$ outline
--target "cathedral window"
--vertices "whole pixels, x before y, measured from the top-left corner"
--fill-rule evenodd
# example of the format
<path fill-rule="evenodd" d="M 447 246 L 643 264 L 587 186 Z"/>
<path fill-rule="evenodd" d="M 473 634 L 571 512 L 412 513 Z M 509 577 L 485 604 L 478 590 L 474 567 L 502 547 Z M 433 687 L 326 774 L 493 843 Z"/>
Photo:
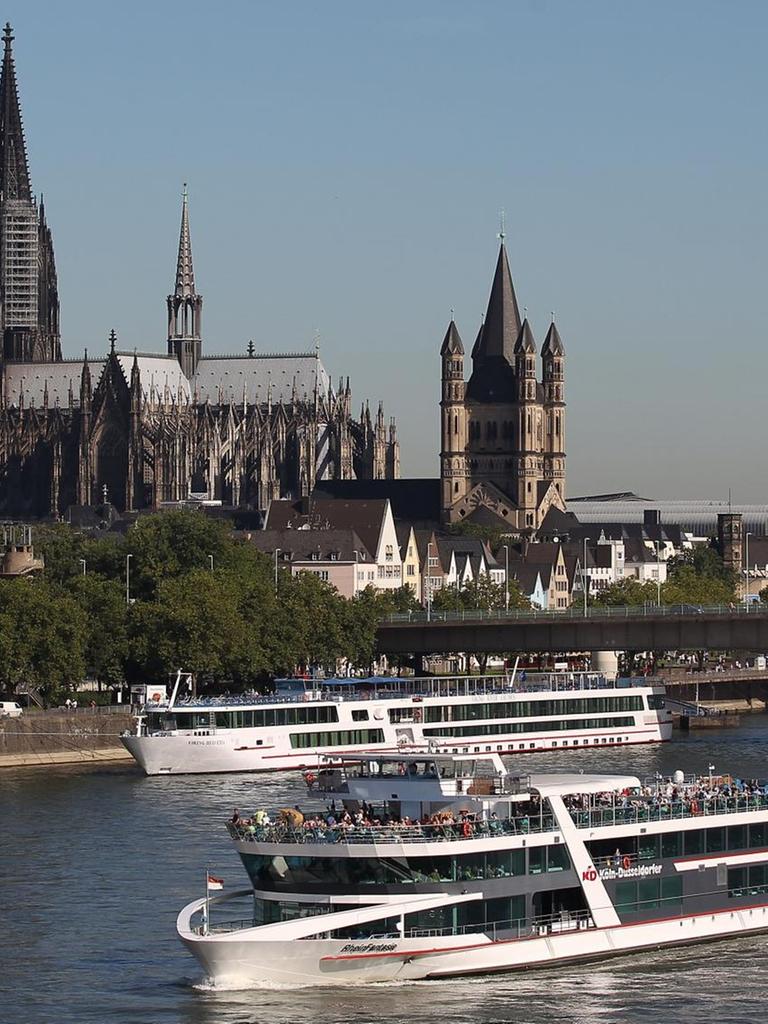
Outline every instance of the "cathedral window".
<path fill-rule="evenodd" d="M 458 417 L 456 414 L 454 417 L 454 434 L 458 436 Z"/>

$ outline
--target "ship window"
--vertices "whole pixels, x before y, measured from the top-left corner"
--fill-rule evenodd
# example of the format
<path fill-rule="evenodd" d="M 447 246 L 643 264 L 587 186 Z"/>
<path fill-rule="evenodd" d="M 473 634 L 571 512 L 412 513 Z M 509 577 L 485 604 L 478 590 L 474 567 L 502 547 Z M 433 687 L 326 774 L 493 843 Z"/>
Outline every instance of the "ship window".
<path fill-rule="evenodd" d="M 616 884 L 616 910 L 620 913 L 628 914 L 636 911 L 636 882 L 632 881 L 623 881 Z"/>
<path fill-rule="evenodd" d="M 682 837 L 680 833 L 664 833 L 661 837 L 661 853 L 662 857 L 678 857 L 682 855 Z"/>
<path fill-rule="evenodd" d="M 743 867 L 729 869 L 727 881 L 729 897 L 739 897 L 744 895 L 744 891 L 747 881 L 747 870 Z"/>
<path fill-rule="evenodd" d="M 726 829 L 721 827 L 719 828 L 706 829 L 706 849 L 708 853 L 715 853 L 724 851 L 726 847 L 725 837 Z"/>
<path fill-rule="evenodd" d="M 640 860 L 654 860 L 659 858 L 659 835 L 640 835 L 638 843 L 638 855 Z"/>
<path fill-rule="evenodd" d="M 767 839 L 768 827 L 768 823 L 757 823 L 749 825 L 749 845 L 753 848 L 762 848 L 768 845 Z"/>
<path fill-rule="evenodd" d="M 529 874 L 539 874 L 543 872 L 545 868 L 546 852 L 546 847 L 534 847 L 529 850 Z"/>
<path fill-rule="evenodd" d="M 367 721 L 369 718 L 369 713 L 367 709 L 353 709 L 352 712 L 352 721 Z"/>
<path fill-rule="evenodd" d="M 753 865 L 749 867 L 748 871 L 750 891 L 750 895 L 757 895 L 765 892 L 768 881 L 768 865 L 763 864 L 759 865 Z"/>
<path fill-rule="evenodd" d="M 704 832 L 701 830 L 694 830 L 684 832 L 684 847 L 686 856 L 700 854 L 704 852 Z"/>
<path fill-rule="evenodd" d="M 647 878 L 639 880 L 638 887 L 638 909 L 642 911 L 657 909 L 659 905 L 660 887 L 658 878 Z"/>
<path fill-rule="evenodd" d="M 679 875 L 661 878 L 661 902 L 667 908 L 680 907 L 682 902 L 683 878 Z"/>
<path fill-rule="evenodd" d="M 547 848 L 547 872 L 568 870 L 571 866 L 567 848 L 563 845 L 555 845 Z"/>
<path fill-rule="evenodd" d="M 728 828 L 728 849 L 731 850 L 747 849 L 747 829 L 745 825 L 738 826 L 732 826 Z"/>

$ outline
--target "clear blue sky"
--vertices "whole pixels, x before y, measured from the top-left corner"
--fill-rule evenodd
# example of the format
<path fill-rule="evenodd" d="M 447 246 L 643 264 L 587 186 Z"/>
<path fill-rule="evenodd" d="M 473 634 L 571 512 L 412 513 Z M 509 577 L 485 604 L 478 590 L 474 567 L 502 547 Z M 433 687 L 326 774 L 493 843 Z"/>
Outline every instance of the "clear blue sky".
<path fill-rule="evenodd" d="M 437 474 L 439 347 L 452 307 L 468 350 L 485 307 L 496 255 L 499 208 L 506 209 L 508 244 L 516 287 L 540 345 L 553 308 L 567 351 L 569 493 L 630 488 L 655 496 L 725 496 L 732 486 L 734 499 L 767 501 L 765 438 L 768 137 L 766 130 L 768 4 L 744 2 L 512 2 L 271 3 L 134 0 L 130 3 L 6 1 L 1 17 L 11 19 L 34 189 L 44 192 L 58 256 L 65 354 L 102 351 L 113 325 L 124 348 L 153 349 L 164 346 L 165 296 L 172 285 L 182 182 L 189 181 L 196 277 L 205 301 L 203 324 L 207 352 L 243 351 L 250 337 L 261 351 L 307 350 L 319 329 L 323 359 L 333 378 L 350 373 L 355 405 L 366 396 L 398 417 L 405 476 Z"/>

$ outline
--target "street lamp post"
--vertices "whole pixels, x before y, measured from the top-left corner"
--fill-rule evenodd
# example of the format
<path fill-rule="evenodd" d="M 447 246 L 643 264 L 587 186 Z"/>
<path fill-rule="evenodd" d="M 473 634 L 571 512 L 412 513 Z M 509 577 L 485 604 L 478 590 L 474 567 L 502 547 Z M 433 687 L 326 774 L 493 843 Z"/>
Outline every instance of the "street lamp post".
<path fill-rule="evenodd" d="M 214 556 L 213 554 L 209 554 L 208 559 L 209 557 L 210 571 L 213 572 L 214 570 Z"/>
<path fill-rule="evenodd" d="M 130 561 L 134 555 L 128 553 L 126 556 L 126 605 L 130 606 L 131 602 L 130 595 Z"/>
<path fill-rule="evenodd" d="M 749 603 L 750 591 L 749 564 L 749 539 L 752 535 L 751 531 L 745 534 L 745 585 L 744 602 L 747 607 Z"/>
<path fill-rule="evenodd" d="M 505 612 L 509 613 L 509 549 L 507 544 L 503 545 L 505 553 Z"/>
<path fill-rule="evenodd" d="M 276 548 L 274 552 L 274 588 L 276 594 L 278 590 L 278 556 L 281 552 L 282 549 Z"/>
<path fill-rule="evenodd" d="M 79 561 L 82 567 L 82 575 L 86 576 L 86 559 L 80 557 Z"/>
<path fill-rule="evenodd" d="M 585 536 L 583 539 L 583 552 L 582 571 L 583 609 L 584 617 L 588 616 L 587 615 L 588 577 L 586 573 L 587 549 L 587 544 L 590 538 Z"/>

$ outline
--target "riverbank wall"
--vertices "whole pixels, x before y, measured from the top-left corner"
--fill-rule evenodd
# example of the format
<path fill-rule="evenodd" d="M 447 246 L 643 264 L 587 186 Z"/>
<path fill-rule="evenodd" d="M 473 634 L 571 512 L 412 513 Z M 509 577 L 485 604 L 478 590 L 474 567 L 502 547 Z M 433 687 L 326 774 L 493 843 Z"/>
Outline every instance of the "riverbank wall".
<path fill-rule="evenodd" d="M 131 759 L 119 740 L 120 733 L 129 728 L 132 717 L 128 710 L 81 708 L 75 711 L 56 709 L 44 711 L 28 710 L 20 718 L 0 718 L 0 768 L 54 764 L 74 764 Z"/>

